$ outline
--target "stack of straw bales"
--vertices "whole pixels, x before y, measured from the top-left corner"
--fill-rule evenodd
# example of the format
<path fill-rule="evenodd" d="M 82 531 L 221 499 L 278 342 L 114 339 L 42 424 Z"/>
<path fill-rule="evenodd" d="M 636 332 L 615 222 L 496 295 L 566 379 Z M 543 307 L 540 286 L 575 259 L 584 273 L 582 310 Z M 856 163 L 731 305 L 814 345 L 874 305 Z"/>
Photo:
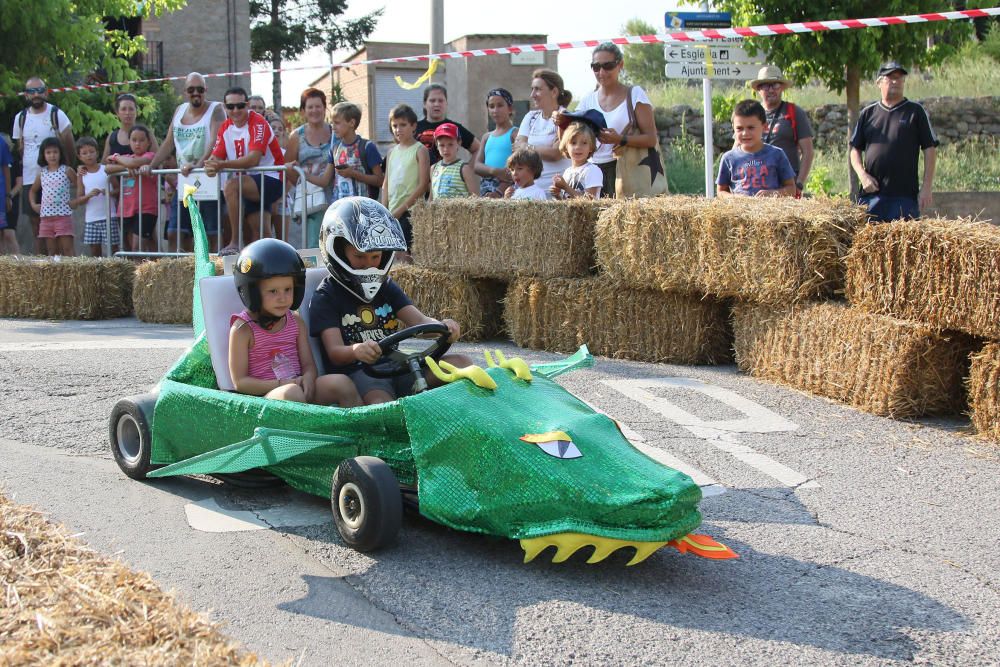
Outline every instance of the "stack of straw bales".
<path fill-rule="evenodd" d="M 937 331 L 955 330 L 989 339 L 1000 340 L 1000 228 L 989 223 L 970 220 L 927 219 L 872 226 L 860 233 L 848 258 L 847 296 L 854 306 L 865 311 L 918 321 Z M 968 391 L 973 423 L 977 430 L 995 439 L 1000 439 L 1000 375 L 998 371 L 998 343 L 990 343 L 973 358 L 968 384 Z"/>
<path fill-rule="evenodd" d="M 545 277 L 575 277 L 591 274 L 594 261 L 594 228 L 599 213 L 610 204 L 605 201 L 518 201 L 475 198 L 430 201 L 413 208 L 414 257 L 418 266 L 451 271 L 467 276 L 510 280 L 514 274 Z"/>
<path fill-rule="evenodd" d="M 783 304 L 833 296 L 844 288 L 844 258 L 855 230 L 866 222 L 863 209 L 844 200 L 728 197 L 711 200 L 694 197 L 666 197 L 623 202 L 601 214 L 596 233 L 597 259 L 602 270 L 610 277 L 640 288 L 654 287 L 662 291 L 736 298 L 760 303 Z"/>
<path fill-rule="evenodd" d="M 716 300 L 647 289 L 636 289 L 603 276 L 576 279 L 554 278 L 545 280 L 521 278 L 512 282 L 508 291 L 505 315 L 508 331 L 517 345 L 569 353 L 586 343 L 595 354 L 643 361 L 691 364 L 720 363 L 728 360 L 731 341 L 726 321 L 726 307 Z"/>
<path fill-rule="evenodd" d="M 4 584 L 6 603 L 0 618 L 0 665 L 54 664 L 67 665 L 102 664 L 174 665 L 179 664 L 243 665 L 262 664 L 254 654 L 244 652 L 222 634 L 217 625 L 177 603 L 171 595 L 164 593 L 148 575 L 131 571 L 120 561 L 100 556 L 60 526 L 47 522 L 42 511 L 13 503 L 0 494 L 0 581 Z"/>
<path fill-rule="evenodd" d="M 505 283 L 489 279 L 460 277 L 450 271 L 440 271 L 411 265 L 393 267 L 391 277 L 418 307 L 426 315 L 439 319 L 452 318 L 462 326 L 462 340 L 469 341 L 486 340 L 502 333 L 502 301 L 506 287 Z"/>
<path fill-rule="evenodd" d="M 165 258 L 141 263 L 136 269 L 133 290 L 133 300 L 136 317 L 141 321 L 155 323 L 192 323 L 194 269 L 195 263 L 193 256 L 175 258 Z"/>
<path fill-rule="evenodd" d="M 859 233 L 847 259 L 848 273 L 847 295 L 852 304 L 866 311 L 920 321 L 941 329 L 954 329 L 989 338 L 1000 339 L 1000 227 L 984 222 L 933 219 L 897 222 L 871 226 Z"/>
<path fill-rule="evenodd" d="M 946 414 L 960 411 L 964 404 L 963 380 L 973 342 L 970 337 L 959 333 L 945 335 L 928 326 L 864 312 L 838 303 L 819 303 L 780 308 L 756 304 L 741 304 L 734 309 L 735 353 L 740 368 L 757 376 L 842 401 L 873 413 L 899 418 L 930 414 Z"/>
<path fill-rule="evenodd" d="M 45 257 L 0 257 L 0 316 L 45 319 L 104 319 L 127 316 L 132 312 L 132 287 L 133 265 L 126 260 L 95 258 L 61 258 L 59 262 Z"/>
<path fill-rule="evenodd" d="M 969 400 L 973 425 L 978 432 L 996 441 L 1000 441 L 1000 343 L 993 342 L 986 345 L 972 357 L 968 384 Z"/>

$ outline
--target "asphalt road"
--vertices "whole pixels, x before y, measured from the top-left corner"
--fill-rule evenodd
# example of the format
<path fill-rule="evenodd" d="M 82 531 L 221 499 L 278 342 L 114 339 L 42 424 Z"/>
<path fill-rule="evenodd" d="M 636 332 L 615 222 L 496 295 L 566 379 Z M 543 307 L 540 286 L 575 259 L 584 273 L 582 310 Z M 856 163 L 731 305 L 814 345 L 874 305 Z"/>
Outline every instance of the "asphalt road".
<path fill-rule="evenodd" d="M 325 502 L 284 488 L 247 492 L 202 477 L 133 482 L 119 472 L 107 448 L 107 417 L 116 399 L 152 386 L 180 354 L 191 333 L 183 328 L 147 325 L 131 320 L 72 324 L 0 319 L 0 486 L 17 501 L 42 507 L 104 553 L 116 553 L 222 623 L 232 637 L 270 660 L 294 659 L 302 664 L 497 664 L 884 664 L 898 662 L 975 665 L 1000 664 L 1000 448 L 962 435 L 965 423 L 949 421 L 896 422 L 745 377 L 731 367 L 688 367 L 599 360 L 596 367 L 560 377 L 565 387 L 625 424 L 637 447 L 690 473 L 705 488 L 703 531 L 735 549 L 741 559 L 719 563 L 662 549 L 641 565 L 626 568 L 624 553 L 592 566 L 578 556 L 563 564 L 549 563 L 545 554 L 526 566 L 518 543 L 452 531 L 408 513 L 397 545 L 375 554 L 363 555 L 342 545 Z M 490 345 L 532 361 L 556 358 L 548 354 L 518 349 L 509 344 Z M 483 346 L 459 345 L 459 350 L 477 354 Z"/>

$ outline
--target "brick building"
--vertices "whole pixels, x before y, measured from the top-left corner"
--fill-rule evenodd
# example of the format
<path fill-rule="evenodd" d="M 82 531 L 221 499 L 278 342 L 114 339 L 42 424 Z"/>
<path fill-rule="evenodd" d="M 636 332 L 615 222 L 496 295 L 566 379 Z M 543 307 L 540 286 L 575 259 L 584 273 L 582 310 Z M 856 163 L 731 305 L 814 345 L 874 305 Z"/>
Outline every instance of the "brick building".
<path fill-rule="evenodd" d="M 374 42 L 365 42 L 362 48 L 343 61 L 346 66 L 333 70 L 332 83 L 339 87 L 343 98 L 360 106 L 363 115 L 360 133 L 377 141 L 382 152 L 393 142 L 388 123 L 388 111 L 399 102 L 409 104 L 421 117 L 423 89 L 405 90 L 396 84 L 395 77 L 399 76 L 409 83 L 415 80 L 426 70 L 426 62 L 389 63 L 350 66 L 351 62 L 409 56 L 427 52 L 427 44 Z M 478 136 L 490 129 L 484 96 L 493 87 L 505 87 L 511 92 L 515 100 L 515 123 L 530 107 L 530 83 L 532 70 L 542 67 L 556 69 L 556 52 L 533 52 L 524 54 L 480 57 L 442 61 L 433 80 L 447 86 L 449 97 L 449 117 L 460 122 Z M 461 51 L 545 42 L 547 35 L 466 35 L 445 45 L 445 51 Z M 311 84 L 331 95 L 331 73 L 326 73 Z"/>
<path fill-rule="evenodd" d="M 141 21 L 141 31 L 150 46 L 141 67 L 148 71 L 159 71 L 165 76 L 179 76 L 194 71 L 205 73 L 244 71 L 250 70 L 250 33 L 249 0 L 188 0 L 185 8 Z M 221 94 L 227 87 L 240 86 L 250 90 L 250 77 L 246 75 L 208 79 L 213 99 L 220 99 Z M 177 92 L 182 93 L 183 81 L 174 81 Z"/>

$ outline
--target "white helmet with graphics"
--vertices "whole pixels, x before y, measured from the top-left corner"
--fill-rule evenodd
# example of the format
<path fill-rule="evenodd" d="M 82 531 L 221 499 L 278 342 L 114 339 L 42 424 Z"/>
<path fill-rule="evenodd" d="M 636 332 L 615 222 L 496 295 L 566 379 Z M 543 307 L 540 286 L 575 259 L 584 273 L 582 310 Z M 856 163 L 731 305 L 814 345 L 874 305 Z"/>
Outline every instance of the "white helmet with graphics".
<path fill-rule="evenodd" d="M 332 277 L 345 288 L 365 302 L 371 302 L 385 281 L 396 251 L 406 251 L 406 245 L 400 224 L 383 205 L 372 199 L 364 197 L 346 197 L 338 200 L 329 206 L 324 216 L 319 235 L 319 245 L 323 259 Z M 362 253 L 382 251 L 382 256 L 379 266 L 354 270 L 347 258 L 345 247 L 349 244 Z"/>

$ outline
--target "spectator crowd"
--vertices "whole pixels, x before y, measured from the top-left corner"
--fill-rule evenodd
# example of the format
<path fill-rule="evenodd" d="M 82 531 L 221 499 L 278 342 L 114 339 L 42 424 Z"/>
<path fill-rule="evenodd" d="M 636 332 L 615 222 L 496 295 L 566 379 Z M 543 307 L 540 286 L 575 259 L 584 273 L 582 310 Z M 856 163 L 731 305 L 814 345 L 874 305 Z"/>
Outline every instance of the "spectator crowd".
<path fill-rule="evenodd" d="M 394 106 L 387 119 L 395 143 L 383 156 L 375 142 L 359 134 L 362 110 L 348 101 L 330 105 L 323 91 L 310 87 L 300 94 L 301 126 L 292 128 L 259 97 L 235 86 L 212 102 L 205 76 L 191 72 L 183 87 L 185 101 L 176 108 L 164 137 L 158 137 L 140 121 L 136 96 L 122 92 L 113 103 L 119 125 L 101 142 L 89 136 L 76 139 L 67 114 L 49 102 L 47 84 L 35 76 L 25 82 L 26 107 L 15 116 L 11 136 L 0 133 L 0 195 L 0 253 L 75 254 L 74 209 L 83 209 L 83 243 L 93 256 L 121 250 L 148 256 L 160 250 L 191 251 L 191 218 L 176 194 L 197 180 L 205 197 L 200 206 L 206 229 L 220 254 L 233 254 L 260 237 L 288 238 L 292 220 L 305 219 L 302 245 L 316 248 L 324 211 L 339 199 L 358 196 L 379 200 L 401 224 L 408 250 L 412 242 L 411 208 L 423 199 L 474 197 L 547 200 L 554 199 L 648 196 L 667 192 L 652 104 L 644 89 L 622 82 L 624 58 L 618 46 L 608 42 L 593 49 L 591 65 L 596 85 L 570 112 L 571 95 L 558 72 L 536 69 L 528 83 L 533 108 L 517 121 L 511 91 L 492 88 L 482 102 L 494 128 L 478 138 L 448 112 L 448 90 L 435 83 L 424 88 L 422 114 L 404 103 Z M 892 61 L 877 72 L 881 100 L 864 108 L 850 138 L 850 163 L 859 180 L 858 199 L 879 222 L 917 216 L 931 204 L 937 139 L 925 108 L 903 96 L 907 69 Z M 739 101 L 733 111 L 734 147 L 722 156 L 716 181 L 719 196 L 801 196 L 813 162 L 813 133 L 806 110 L 782 99 L 790 84 L 777 67 L 765 66 L 749 84 L 758 98 Z M 31 225 L 34 248 L 20 248 L 15 232 L 22 216 Z M 919 152 L 926 156 L 922 180 L 918 183 Z"/>

